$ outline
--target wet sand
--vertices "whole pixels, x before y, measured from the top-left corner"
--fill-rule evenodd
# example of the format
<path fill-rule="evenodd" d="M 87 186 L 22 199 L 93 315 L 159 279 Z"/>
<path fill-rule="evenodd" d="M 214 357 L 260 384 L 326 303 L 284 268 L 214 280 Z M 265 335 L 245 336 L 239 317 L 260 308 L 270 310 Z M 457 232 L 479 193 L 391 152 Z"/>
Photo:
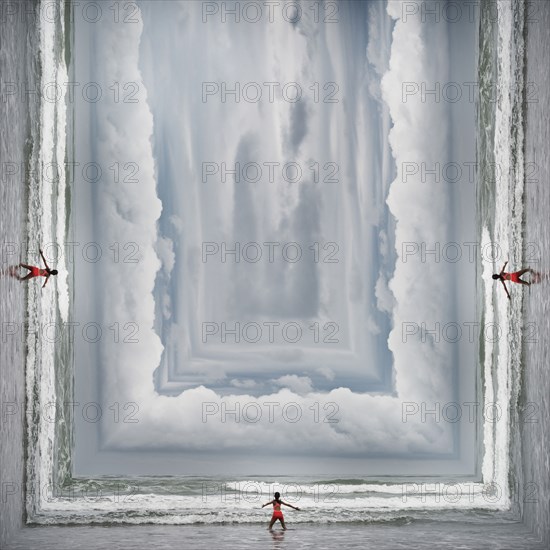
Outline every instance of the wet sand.
<path fill-rule="evenodd" d="M 546 549 L 530 535 L 527 527 L 521 523 L 477 525 L 426 522 L 404 526 L 366 525 L 301 526 L 296 529 L 268 531 L 265 527 L 241 525 L 213 526 L 195 526 L 71 527 L 43 527 L 26 529 L 9 545 L 10 550 L 27 550 L 32 549 L 55 550 L 100 549 L 121 550 L 141 548 L 169 549 L 178 548 L 198 550 L 215 548 L 234 549 L 314 549 L 319 550 L 339 548 L 345 549 L 388 548 L 395 550 L 417 548 L 435 548 L 443 550 L 516 549 Z"/>

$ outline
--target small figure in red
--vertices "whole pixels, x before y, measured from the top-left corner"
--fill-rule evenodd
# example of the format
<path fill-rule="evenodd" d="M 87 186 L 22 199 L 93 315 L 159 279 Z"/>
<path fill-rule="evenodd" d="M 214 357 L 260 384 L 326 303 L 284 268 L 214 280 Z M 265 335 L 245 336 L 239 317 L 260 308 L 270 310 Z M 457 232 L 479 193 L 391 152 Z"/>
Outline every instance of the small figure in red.
<path fill-rule="evenodd" d="M 43 276 L 43 277 L 47 278 L 42 286 L 43 289 L 45 287 L 51 275 L 57 275 L 58 271 L 55 269 L 51 269 L 48 265 L 41 249 L 39 249 L 40 254 L 45 266 L 45 269 L 40 268 L 35 266 L 28 265 L 20 262 L 19 266 L 28 269 L 29 271 L 25 277 L 20 277 L 20 280 L 23 281 L 29 280 L 35 277 Z"/>
<path fill-rule="evenodd" d="M 516 272 L 509 273 L 504 271 L 508 261 L 506 261 L 500 273 L 498 274 L 493 274 L 492 277 L 495 280 L 500 280 L 502 283 L 506 292 L 508 299 L 511 299 L 510 295 L 506 286 L 505 281 L 508 281 L 529 286 L 532 284 L 521 279 L 521 276 L 528 272 L 532 274 L 536 273 L 530 268 L 526 268 Z"/>

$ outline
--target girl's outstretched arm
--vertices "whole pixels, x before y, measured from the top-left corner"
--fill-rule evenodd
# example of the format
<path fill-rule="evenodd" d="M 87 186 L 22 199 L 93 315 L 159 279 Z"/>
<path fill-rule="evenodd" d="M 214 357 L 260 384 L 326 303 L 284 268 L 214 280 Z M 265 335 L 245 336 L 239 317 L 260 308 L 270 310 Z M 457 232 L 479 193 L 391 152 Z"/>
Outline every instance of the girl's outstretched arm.
<path fill-rule="evenodd" d="M 262 508 L 271 504 L 275 501 L 273 500 L 263 505 L 262 504 Z"/>
<path fill-rule="evenodd" d="M 502 276 L 502 272 L 503 273 L 506 266 L 508 262 L 507 260 L 504 264 L 502 269 L 500 273 Z"/>
<path fill-rule="evenodd" d="M 509 300 L 511 300 L 511 298 L 506 286 L 505 282 L 501 280 L 502 283 L 506 293 Z"/>
<path fill-rule="evenodd" d="M 40 248 L 39 251 L 39 252 L 45 265 L 46 269 L 50 270 L 49 269 L 49 267 L 43 254 L 43 252 Z"/>
<path fill-rule="evenodd" d="M 42 286 L 42 290 L 45 287 L 49 279 L 49 276 L 47 276 L 43 285 Z"/>
<path fill-rule="evenodd" d="M 283 501 L 281 501 L 281 503 L 296 510 L 300 510 L 300 508 L 294 506 Z"/>

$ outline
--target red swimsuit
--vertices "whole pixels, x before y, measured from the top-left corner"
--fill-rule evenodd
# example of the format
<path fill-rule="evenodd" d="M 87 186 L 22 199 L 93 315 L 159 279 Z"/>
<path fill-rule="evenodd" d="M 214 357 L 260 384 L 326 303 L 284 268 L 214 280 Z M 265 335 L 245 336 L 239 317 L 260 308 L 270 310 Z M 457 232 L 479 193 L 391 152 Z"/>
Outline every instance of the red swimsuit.
<path fill-rule="evenodd" d="M 284 519 L 283 516 L 283 514 L 281 510 L 281 504 L 274 501 L 273 506 L 274 509 L 272 519 Z"/>
<path fill-rule="evenodd" d="M 502 274 L 504 280 L 508 280 L 515 283 L 521 283 L 519 272 L 507 273 L 506 272 Z"/>
<path fill-rule="evenodd" d="M 32 275 L 32 277 L 42 276 L 46 277 L 48 276 L 48 272 L 46 269 L 42 269 L 34 266 L 31 266 L 31 270 L 30 272 Z"/>

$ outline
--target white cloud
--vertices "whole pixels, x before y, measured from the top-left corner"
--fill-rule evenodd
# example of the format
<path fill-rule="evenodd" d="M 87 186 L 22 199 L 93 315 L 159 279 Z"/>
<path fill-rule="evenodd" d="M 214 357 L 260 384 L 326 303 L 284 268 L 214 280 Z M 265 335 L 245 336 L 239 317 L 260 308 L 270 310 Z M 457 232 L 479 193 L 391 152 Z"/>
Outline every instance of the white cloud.
<path fill-rule="evenodd" d="M 435 185 L 422 180 L 421 172 L 405 179 L 402 167 L 408 162 L 433 167 L 436 162 L 444 163 L 448 157 L 449 135 L 447 107 L 443 102 L 427 101 L 419 94 L 405 99 L 403 95 L 403 83 L 425 83 L 428 88 L 448 78 L 447 25 L 421 23 L 420 18 L 407 20 L 406 25 L 401 19 L 401 5 L 397 2 L 388 2 L 388 13 L 397 20 L 394 28 L 389 70 L 382 79 L 383 100 L 388 104 L 393 124 L 389 134 L 389 140 L 397 168 L 397 176 L 390 186 L 387 203 L 396 220 L 395 243 L 398 258 L 393 276 L 388 285 L 396 300 L 393 310 L 393 328 L 389 338 L 389 346 L 394 355 L 397 381 L 407 367 L 418 372 L 417 380 L 406 380 L 402 389 L 408 393 L 424 382 L 433 390 L 448 388 L 450 384 L 449 347 L 432 345 L 428 342 L 403 340 L 403 327 L 406 322 L 425 323 L 429 328 L 446 321 L 451 316 L 448 283 L 449 265 L 445 262 L 428 261 L 419 254 L 405 259 L 402 253 L 405 243 L 412 242 L 418 244 L 446 240 L 449 233 L 449 186 Z M 380 297 L 385 296 L 380 285 Z"/>
<path fill-rule="evenodd" d="M 385 9 L 386 2 L 370 2 L 368 8 L 369 17 L 368 22 L 368 30 L 367 59 L 373 70 L 368 72 L 368 89 L 370 94 L 377 100 L 381 100 L 380 76 L 388 70 L 391 44 L 391 31 L 392 21 Z"/>
<path fill-rule="evenodd" d="M 335 374 L 333 370 L 327 367 L 322 367 L 317 369 L 318 374 L 319 373 L 327 379 L 331 381 L 335 379 Z"/>
<path fill-rule="evenodd" d="M 237 388 L 244 389 L 252 389 L 256 387 L 258 383 L 251 379 L 234 379 L 229 383 L 233 386 Z"/>
<path fill-rule="evenodd" d="M 367 319 L 367 329 L 368 329 L 370 333 L 377 335 L 381 332 L 380 328 L 377 324 L 373 317 L 370 314 Z"/>
<path fill-rule="evenodd" d="M 182 234 L 184 227 L 184 225 L 180 217 L 176 215 L 171 215 L 169 219 L 173 228 L 175 229 L 178 234 Z"/>
<path fill-rule="evenodd" d="M 380 230 L 379 235 L 379 251 L 382 258 L 385 262 L 389 259 L 390 248 L 390 244 L 388 238 L 387 232 L 384 230 Z"/>
<path fill-rule="evenodd" d="M 396 302 L 395 298 L 392 292 L 389 288 L 387 279 L 384 273 L 380 273 L 375 286 L 375 294 L 377 301 L 377 308 L 383 312 L 392 313 L 394 309 Z"/>
<path fill-rule="evenodd" d="M 290 389 L 293 393 L 302 394 L 308 393 L 312 391 L 312 382 L 309 377 L 305 377 L 294 375 L 286 375 L 272 381 L 275 385 Z"/>
<path fill-rule="evenodd" d="M 174 266 L 175 260 L 175 256 L 173 248 L 173 241 L 166 237 L 159 237 L 157 240 L 155 249 L 160 260 L 162 264 L 162 268 L 166 275 L 170 275 Z"/>
<path fill-rule="evenodd" d="M 170 295 L 167 293 L 163 293 L 160 298 L 162 307 L 162 312 L 164 319 L 170 319 L 172 315 L 172 303 Z"/>
<path fill-rule="evenodd" d="M 157 223 L 163 207 L 156 192 L 155 165 L 151 142 L 153 131 L 153 118 L 147 103 L 146 91 L 138 66 L 138 49 L 143 22 L 122 26 L 106 20 L 103 24 L 95 26 L 96 42 L 102 46 L 97 48 L 96 67 L 96 79 L 103 90 L 108 90 L 113 82 L 133 82 L 139 91 L 134 102 L 123 103 L 112 94 L 105 94 L 95 106 L 98 122 L 96 140 L 97 160 L 101 166 L 111 166 L 116 162 L 139 159 L 138 184 L 112 184 L 107 178 L 97 185 L 99 226 L 102 240 L 112 243 L 137 243 L 139 250 L 133 259 L 138 261 L 103 262 L 97 266 L 102 270 L 101 278 L 109 283 L 102 286 L 100 297 L 105 321 L 110 324 L 114 319 L 131 321 L 139 327 L 139 342 L 121 346 L 106 344 L 102 351 L 109 364 L 117 367 L 103 370 L 105 388 L 114 388 L 131 384 L 138 373 L 146 373 L 151 384 L 151 373 L 159 364 L 163 348 L 160 339 L 153 329 L 155 310 L 153 291 L 157 272 L 161 266 L 157 253 Z M 163 255 L 168 256 L 166 246 Z"/>

